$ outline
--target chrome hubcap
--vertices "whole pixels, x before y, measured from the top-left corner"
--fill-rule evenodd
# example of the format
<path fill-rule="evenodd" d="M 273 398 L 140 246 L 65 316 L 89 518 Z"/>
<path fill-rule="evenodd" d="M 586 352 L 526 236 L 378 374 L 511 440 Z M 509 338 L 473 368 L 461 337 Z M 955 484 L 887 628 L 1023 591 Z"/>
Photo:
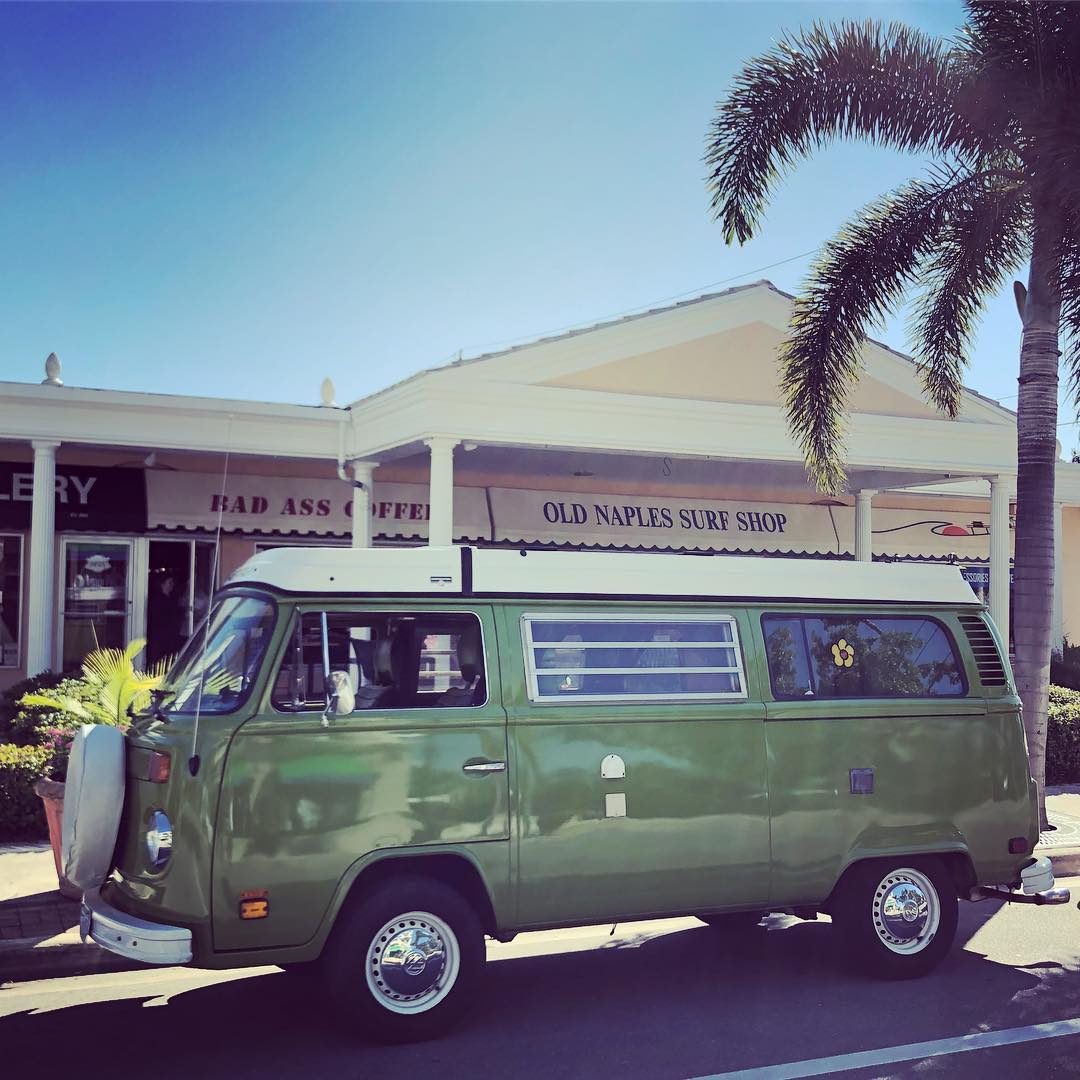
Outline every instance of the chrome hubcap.
<path fill-rule="evenodd" d="M 456 936 L 445 922 L 428 912 L 411 911 L 388 921 L 375 935 L 368 949 L 366 960 L 366 977 L 369 988 L 377 1000 L 390 1011 L 400 1013 L 418 1013 L 432 1008 L 448 995 L 456 980 L 460 963 L 460 952 Z"/>
<path fill-rule="evenodd" d="M 882 943 L 893 952 L 908 954 L 920 952 L 929 945 L 936 933 L 940 917 L 940 904 L 933 883 L 923 874 L 910 868 L 901 868 L 891 872 L 880 881 L 873 898 L 872 913 L 875 930 Z"/>

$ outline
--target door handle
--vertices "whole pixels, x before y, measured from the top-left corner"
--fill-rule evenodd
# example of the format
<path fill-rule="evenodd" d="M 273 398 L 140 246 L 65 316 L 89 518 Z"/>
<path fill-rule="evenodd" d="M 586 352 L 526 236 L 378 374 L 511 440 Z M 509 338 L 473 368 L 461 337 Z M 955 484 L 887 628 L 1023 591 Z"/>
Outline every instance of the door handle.
<path fill-rule="evenodd" d="M 506 767 L 506 761 L 489 761 L 467 762 L 463 765 L 463 771 L 469 773 L 492 773 L 505 771 Z"/>

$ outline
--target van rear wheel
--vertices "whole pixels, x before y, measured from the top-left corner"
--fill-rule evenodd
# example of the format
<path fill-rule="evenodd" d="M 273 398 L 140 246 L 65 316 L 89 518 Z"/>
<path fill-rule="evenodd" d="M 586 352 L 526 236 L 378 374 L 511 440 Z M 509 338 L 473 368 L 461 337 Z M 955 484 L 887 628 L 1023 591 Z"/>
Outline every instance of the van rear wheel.
<path fill-rule="evenodd" d="M 843 880 L 832 913 L 834 930 L 842 936 L 844 948 L 854 965 L 871 975 L 888 979 L 903 979 L 923 976 L 938 966 L 948 952 L 955 937 L 958 919 L 958 899 L 950 874 L 941 860 L 931 857 L 868 861 L 853 868 Z"/>
<path fill-rule="evenodd" d="M 401 877 L 379 887 L 368 898 L 343 913 L 324 954 L 326 987 L 337 1010 L 350 1022 L 359 1021 L 371 1038 L 386 1044 L 419 1041 L 441 1035 L 463 1011 L 482 971 L 485 957 L 483 930 L 470 905 L 455 891 L 435 880 L 418 877 Z"/>

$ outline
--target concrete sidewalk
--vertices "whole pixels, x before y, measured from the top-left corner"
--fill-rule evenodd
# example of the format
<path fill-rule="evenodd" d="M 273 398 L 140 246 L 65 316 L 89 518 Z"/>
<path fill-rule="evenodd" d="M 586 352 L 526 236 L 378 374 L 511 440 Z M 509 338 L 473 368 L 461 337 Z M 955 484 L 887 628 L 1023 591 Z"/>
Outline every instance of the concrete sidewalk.
<path fill-rule="evenodd" d="M 108 952 L 93 944 L 82 944 L 79 935 L 79 903 L 59 894 L 53 856 L 47 843 L 0 844 L 0 983 L 31 979 L 137 969 L 146 966 Z M 1042 835 L 1035 854 L 1051 856 L 1057 878 L 1080 874 L 1080 784 L 1048 788 L 1047 803 L 1048 815 L 1055 829 Z"/>
<path fill-rule="evenodd" d="M 79 902 L 62 896 L 58 890 L 55 863 L 48 843 L 0 844 L 0 984 L 11 981 L 132 969 L 144 966 L 127 960 L 91 944 L 83 946 L 79 934 Z"/>

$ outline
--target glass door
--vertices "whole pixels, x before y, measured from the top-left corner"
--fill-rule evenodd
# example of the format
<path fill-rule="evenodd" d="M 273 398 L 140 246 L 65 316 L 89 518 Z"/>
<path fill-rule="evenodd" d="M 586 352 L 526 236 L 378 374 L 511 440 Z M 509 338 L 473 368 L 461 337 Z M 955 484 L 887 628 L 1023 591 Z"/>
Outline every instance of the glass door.
<path fill-rule="evenodd" d="M 148 666 L 177 654 L 207 612 L 214 588 L 214 541 L 179 539 L 149 539 L 148 546 L 146 613 L 147 660 Z"/>
<path fill-rule="evenodd" d="M 131 564 L 132 544 L 130 540 L 80 538 L 74 539 L 64 538 L 62 542 L 62 568 L 60 654 L 63 671 L 77 667 L 88 653 L 99 648 L 124 648 L 129 636 L 131 601 Z"/>

